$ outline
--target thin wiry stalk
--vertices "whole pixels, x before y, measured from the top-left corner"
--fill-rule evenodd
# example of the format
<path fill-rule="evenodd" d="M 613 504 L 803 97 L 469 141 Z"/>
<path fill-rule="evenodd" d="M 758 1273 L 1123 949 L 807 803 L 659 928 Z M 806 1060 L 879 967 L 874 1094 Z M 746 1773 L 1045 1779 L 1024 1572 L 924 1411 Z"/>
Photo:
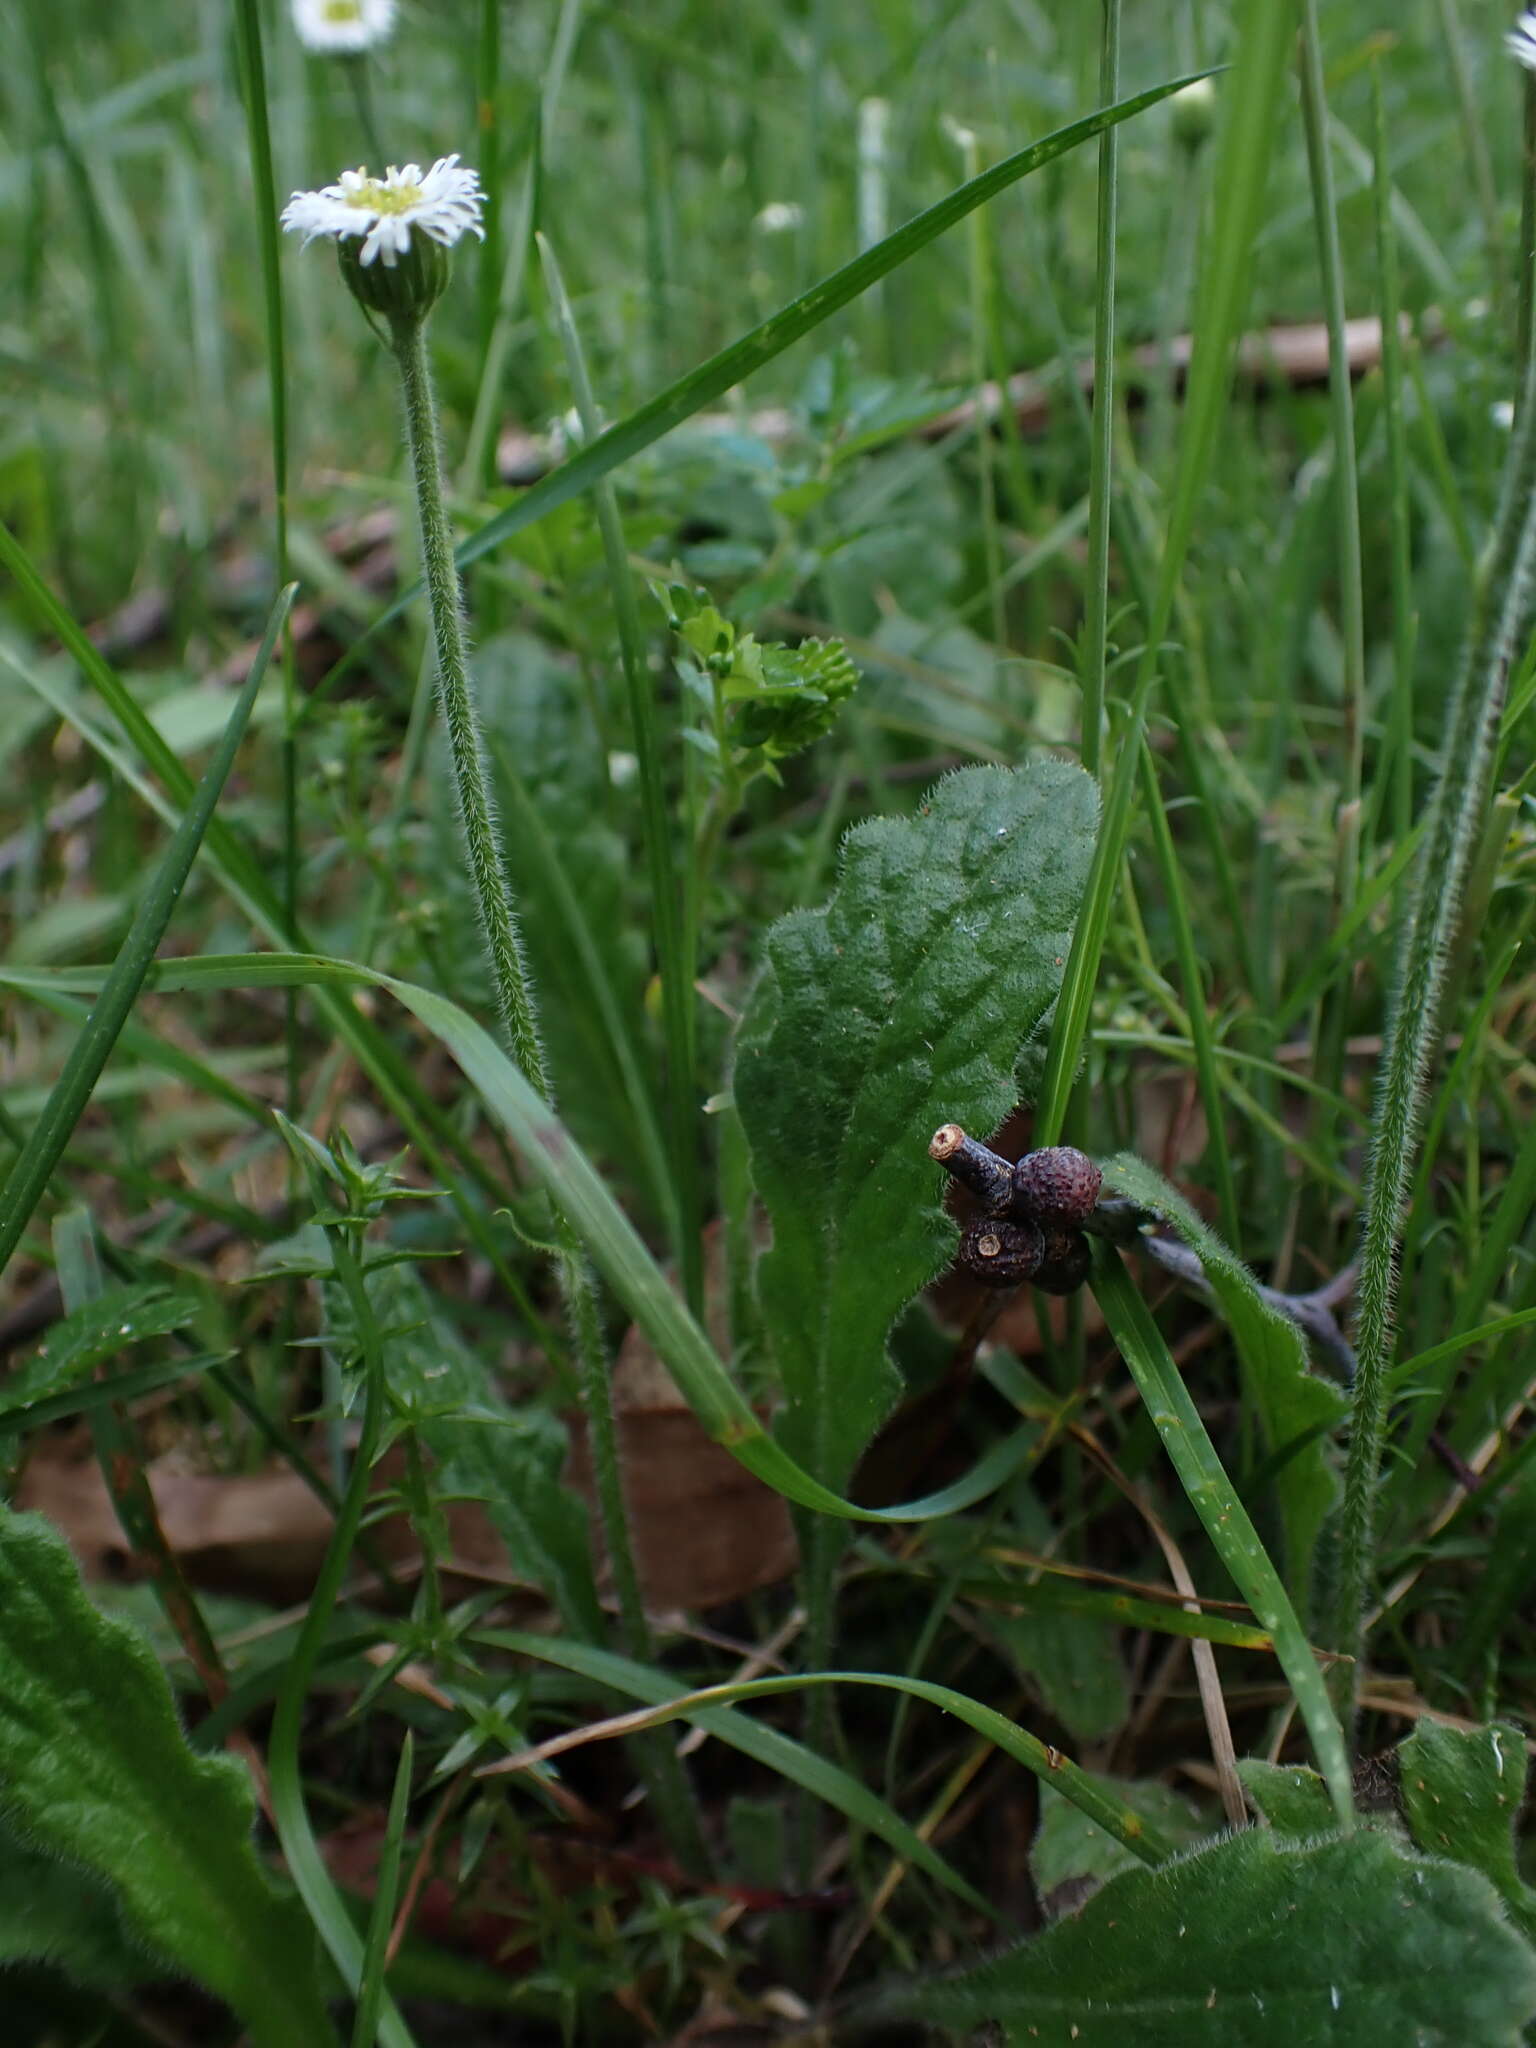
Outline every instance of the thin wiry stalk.
<path fill-rule="evenodd" d="M 1119 144 L 1117 129 L 1105 129 L 1099 138 L 1094 372 L 1086 607 L 1080 667 L 1081 690 L 1081 762 L 1095 777 L 1099 773 L 1107 660 L 1109 551 L 1112 505 L 1117 188 Z M 1119 91 L 1120 0 L 1103 0 L 1103 33 L 1100 78 L 1100 103 L 1112 104 Z"/>
<path fill-rule="evenodd" d="M 423 564 L 437 660 L 438 692 L 448 736 L 472 882 L 504 1027 L 514 1059 L 543 1101 L 554 1105 L 528 970 L 489 788 L 481 727 L 473 696 L 452 537 L 442 493 L 440 443 L 422 318 L 392 320 L 391 339 L 400 374 L 420 520 Z M 641 1661 L 650 1654 L 650 1639 L 628 1527 L 605 1347 L 591 1271 L 563 1217 L 558 1223 L 558 1271 L 574 1344 L 588 1426 L 599 1509 L 627 1651 Z M 696 1868 L 702 1861 L 702 1840 L 675 1751 L 657 1748 L 652 1791 L 677 1853 Z"/>
<path fill-rule="evenodd" d="M 1358 479 L 1352 389 L 1345 332 L 1346 315 L 1337 212 L 1329 142 L 1317 0 L 1304 0 L 1301 40 L 1302 101 L 1329 349 L 1329 382 L 1334 448 L 1335 501 L 1344 699 L 1348 743 L 1339 824 L 1339 897 L 1346 910 L 1356 891 L 1365 712 L 1365 638 Z"/>
<path fill-rule="evenodd" d="M 1530 356 L 1532 337 L 1533 290 L 1536 286 L 1536 72 L 1526 71 L 1523 75 L 1522 175 L 1522 202 L 1518 266 L 1517 359 L 1523 364 Z"/>
<path fill-rule="evenodd" d="M 1372 83 L 1375 223 L 1379 273 L 1382 334 L 1382 401 L 1385 429 L 1391 544 L 1389 563 L 1393 632 L 1393 684 L 1388 755 L 1392 779 L 1382 792 L 1381 815 L 1389 819 L 1392 838 L 1401 842 L 1412 829 L 1413 739 L 1413 657 L 1417 626 L 1411 580 L 1410 492 L 1403 382 L 1400 288 L 1396 230 L 1391 216 L 1391 187 L 1380 66 L 1372 62 Z"/>
<path fill-rule="evenodd" d="M 442 494 L 440 449 L 423 322 L 418 319 L 393 322 L 391 338 L 402 381 L 408 441 L 419 508 L 423 565 L 437 661 L 438 694 L 448 738 L 475 899 L 490 960 L 498 1006 L 513 1055 L 543 1099 L 551 1097 L 512 889 L 497 832 L 466 654 L 465 632 L 450 529 Z"/>
<path fill-rule="evenodd" d="M 1535 357 L 1525 365 L 1524 389 L 1491 537 L 1476 573 L 1470 621 L 1447 714 L 1439 775 L 1425 816 L 1423 841 L 1398 938 L 1394 993 L 1380 1072 L 1366 1192 L 1356 1343 L 1358 1370 L 1341 1522 L 1333 1633 L 1335 1648 L 1354 1655 L 1361 1645 L 1373 1558 L 1377 1494 L 1400 1272 L 1401 1236 L 1430 1068 L 1439 1042 L 1447 966 L 1457 934 L 1468 874 L 1482 834 L 1490 775 L 1515 638 L 1526 615 L 1536 563 L 1536 362 Z M 1358 1662 L 1339 1666 L 1347 1686 L 1357 1683 Z"/>

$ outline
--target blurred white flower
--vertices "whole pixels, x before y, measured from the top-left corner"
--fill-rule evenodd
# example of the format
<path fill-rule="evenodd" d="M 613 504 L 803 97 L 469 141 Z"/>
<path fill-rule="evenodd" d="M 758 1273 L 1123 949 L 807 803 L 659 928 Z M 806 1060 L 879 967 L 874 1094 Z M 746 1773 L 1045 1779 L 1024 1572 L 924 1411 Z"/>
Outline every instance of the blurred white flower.
<path fill-rule="evenodd" d="M 1490 407 L 1490 421 L 1496 428 L 1507 431 L 1513 428 L 1515 413 L 1515 408 L 1512 400 L 1506 398 L 1494 401 Z"/>
<path fill-rule="evenodd" d="M 353 54 L 362 52 L 386 40 L 394 27 L 397 0 L 291 0 L 294 28 L 307 49 L 322 54 Z"/>
<path fill-rule="evenodd" d="M 382 256 L 384 266 L 391 269 L 410 248 L 413 228 L 444 247 L 451 247 L 467 230 L 484 239 L 480 216 L 484 198 L 475 170 L 460 167 L 457 154 L 437 160 L 425 174 L 416 164 L 389 168 L 382 179 L 370 176 L 365 169 L 343 172 L 339 183 L 312 192 L 294 192 L 281 218 L 284 229 L 303 233 L 306 243 L 320 235 L 339 241 L 363 236 L 359 260 L 366 267 Z"/>
<path fill-rule="evenodd" d="M 1174 136 L 1181 146 L 1192 153 L 1200 148 L 1212 133 L 1217 111 L 1215 82 L 1207 76 L 1193 81 L 1172 95 L 1171 104 Z"/>
<path fill-rule="evenodd" d="M 754 227 L 767 234 L 784 233 L 799 226 L 803 218 L 803 208 L 795 202 L 774 201 L 765 205 L 754 219 Z"/>
<path fill-rule="evenodd" d="M 1536 9 L 1527 9 L 1519 18 L 1514 29 L 1506 36 L 1506 49 L 1526 68 L 1536 71 Z"/>

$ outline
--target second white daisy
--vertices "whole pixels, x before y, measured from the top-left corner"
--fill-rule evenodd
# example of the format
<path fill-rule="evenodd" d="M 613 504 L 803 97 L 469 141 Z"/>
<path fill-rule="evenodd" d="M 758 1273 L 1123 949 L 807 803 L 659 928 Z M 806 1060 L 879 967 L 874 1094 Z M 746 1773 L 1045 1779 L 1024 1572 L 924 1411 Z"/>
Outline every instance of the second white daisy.
<path fill-rule="evenodd" d="M 306 48 L 318 54 L 358 54 L 385 41 L 393 30 L 397 0 L 292 0 L 292 16 L 296 32 Z"/>
<path fill-rule="evenodd" d="M 306 243 L 320 235 L 340 241 L 362 237 L 359 260 L 366 267 L 379 259 L 390 269 L 410 249 L 413 231 L 449 248 L 467 231 L 483 238 L 481 212 L 484 201 L 476 170 L 460 166 L 457 154 L 437 160 L 425 173 L 415 164 L 389 168 L 383 178 L 373 177 L 364 169 L 344 172 L 339 182 L 312 192 L 294 192 L 281 218 L 284 229 L 303 233 Z"/>

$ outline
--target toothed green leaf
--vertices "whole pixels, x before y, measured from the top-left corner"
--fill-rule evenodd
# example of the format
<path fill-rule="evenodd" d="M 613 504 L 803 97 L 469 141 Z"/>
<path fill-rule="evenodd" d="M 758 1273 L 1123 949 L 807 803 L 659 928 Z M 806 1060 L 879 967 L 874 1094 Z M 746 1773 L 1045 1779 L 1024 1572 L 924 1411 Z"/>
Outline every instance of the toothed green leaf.
<path fill-rule="evenodd" d="M 783 917 L 768 933 L 768 962 L 739 1035 L 734 1094 L 751 1150 L 755 1182 L 773 1225 L 773 1244 L 758 1266 L 762 1311 L 786 1394 L 785 1446 L 823 1482 L 841 1487 L 891 1403 L 897 1383 L 885 1342 L 897 1314 L 946 1263 L 956 1238 L 942 1208 L 942 1177 L 925 1150 L 933 1129 L 952 1119 L 979 1136 L 993 1131 L 1017 1100 L 1016 1062 L 1054 1000 L 1092 850 L 1098 804 L 1093 782 L 1074 766 L 1048 759 L 1023 770 L 968 768 L 940 782 L 912 820 L 875 819 L 848 835 L 839 886 L 827 907 Z"/>

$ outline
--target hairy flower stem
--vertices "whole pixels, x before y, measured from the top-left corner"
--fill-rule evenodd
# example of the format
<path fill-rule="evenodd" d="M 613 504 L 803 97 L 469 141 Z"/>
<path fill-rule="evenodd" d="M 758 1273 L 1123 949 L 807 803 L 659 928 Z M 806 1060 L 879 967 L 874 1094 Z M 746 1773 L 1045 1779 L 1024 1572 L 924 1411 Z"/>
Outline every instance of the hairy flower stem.
<path fill-rule="evenodd" d="M 1374 1552 L 1376 1508 L 1400 1271 L 1401 1241 L 1429 1072 L 1439 1042 L 1448 963 L 1456 940 L 1467 879 L 1483 833 L 1490 776 L 1512 654 L 1529 603 L 1536 553 L 1536 364 L 1535 356 L 1524 365 L 1524 389 L 1492 532 L 1477 570 L 1469 625 L 1447 713 L 1439 775 L 1424 822 L 1423 840 L 1399 935 L 1393 1001 L 1382 1060 L 1366 1191 L 1356 1330 L 1357 1375 L 1341 1523 L 1332 1635 L 1333 1646 L 1356 1660 L 1335 1666 L 1339 1684 L 1356 1691 Z"/>
<path fill-rule="evenodd" d="M 423 566 L 436 652 L 438 693 L 448 737 L 473 887 L 502 1020 L 514 1058 L 529 1083 L 554 1107 L 513 895 L 495 825 L 479 720 L 470 680 L 459 585 L 442 489 L 440 443 L 425 340 L 424 318 L 392 319 L 389 335 L 401 376 L 408 439 L 419 511 Z M 650 1639 L 628 1527 L 606 1354 L 592 1273 L 567 1220 L 559 1216 L 557 1269 L 576 1354 L 600 1516 L 627 1655 L 644 1662 L 650 1655 Z M 642 1745 L 652 1795 L 675 1852 L 694 1869 L 703 1863 L 702 1836 L 675 1748 L 663 1738 Z"/>

